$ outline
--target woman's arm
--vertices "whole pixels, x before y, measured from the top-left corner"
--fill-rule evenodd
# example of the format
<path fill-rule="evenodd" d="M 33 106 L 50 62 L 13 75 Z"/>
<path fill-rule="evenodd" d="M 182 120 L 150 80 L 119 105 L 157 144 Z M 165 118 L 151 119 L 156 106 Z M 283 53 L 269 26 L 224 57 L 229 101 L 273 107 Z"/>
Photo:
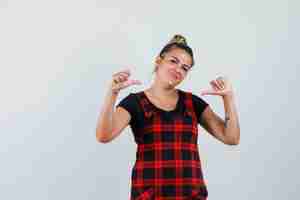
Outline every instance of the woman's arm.
<path fill-rule="evenodd" d="M 203 111 L 202 115 L 203 127 L 213 136 L 225 144 L 231 145 L 235 145 L 239 144 L 240 140 L 240 129 L 238 116 L 233 92 L 232 88 L 227 78 L 221 78 L 211 81 L 211 84 L 214 90 L 213 91 L 209 90 L 201 93 L 203 95 L 207 94 L 214 95 L 221 95 L 223 100 L 225 113 L 225 118 L 224 120 L 215 113 L 209 106 Z"/>
<path fill-rule="evenodd" d="M 235 145 L 239 144 L 240 138 L 240 129 L 238 117 L 236 108 L 233 96 L 225 96 L 223 98 L 225 113 L 225 119 L 220 118 L 208 105 L 206 108 L 203 112 L 202 115 L 203 126 L 206 130 L 209 133 L 217 139 L 224 143 L 225 144 L 231 145 Z"/>
<path fill-rule="evenodd" d="M 113 76 L 113 80 L 110 85 L 107 93 L 105 97 L 104 102 L 101 108 L 96 127 L 96 137 L 97 141 L 104 143 L 108 143 L 119 135 L 126 126 L 128 125 L 131 118 L 130 113 L 125 109 L 121 107 L 117 107 L 114 111 L 115 104 L 119 91 L 129 86 L 136 84 L 141 84 L 141 82 L 137 80 L 129 80 L 130 73 L 129 69 L 115 73 Z"/>
<path fill-rule="evenodd" d="M 97 141 L 103 143 L 107 143 L 109 142 L 119 135 L 122 131 L 128 124 L 130 120 L 130 115 L 126 110 L 121 108 L 116 108 L 118 109 L 114 110 L 115 103 L 117 98 L 117 94 L 112 92 L 113 91 L 108 91 L 105 98 L 104 102 L 101 108 L 97 123 L 96 132 L 96 137 Z"/>

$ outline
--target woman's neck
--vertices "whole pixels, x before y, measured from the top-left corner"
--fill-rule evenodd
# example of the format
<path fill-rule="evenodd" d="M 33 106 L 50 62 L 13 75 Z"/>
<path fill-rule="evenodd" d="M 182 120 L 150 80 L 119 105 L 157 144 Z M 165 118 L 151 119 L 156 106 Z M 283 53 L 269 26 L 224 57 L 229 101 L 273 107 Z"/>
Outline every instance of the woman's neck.
<path fill-rule="evenodd" d="M 177 89 L 173 87 L 163 87 L 163 85 L 154 82 L 150 87 L 148 90 L 148 92 L 149 92 L 153 95 L 157 97 L 163 98 L 161 97 L 170 98 L 176 98 L 178 94 L 177 93 Z"/>

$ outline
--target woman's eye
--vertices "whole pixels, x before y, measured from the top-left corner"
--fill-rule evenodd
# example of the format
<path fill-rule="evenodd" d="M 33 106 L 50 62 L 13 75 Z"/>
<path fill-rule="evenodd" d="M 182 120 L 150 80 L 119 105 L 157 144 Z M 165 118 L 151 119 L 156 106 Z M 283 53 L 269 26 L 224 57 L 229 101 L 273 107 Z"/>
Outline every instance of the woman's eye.
<path fill-rule="evenodd" d="M 173 63 L 178 63 L 174 60 L 169 60 Z"/>
<path fill-rule="evenodd" d="M 184 71 L 188 71 L 190 69 L 187 67 L 182 67 Z"/>

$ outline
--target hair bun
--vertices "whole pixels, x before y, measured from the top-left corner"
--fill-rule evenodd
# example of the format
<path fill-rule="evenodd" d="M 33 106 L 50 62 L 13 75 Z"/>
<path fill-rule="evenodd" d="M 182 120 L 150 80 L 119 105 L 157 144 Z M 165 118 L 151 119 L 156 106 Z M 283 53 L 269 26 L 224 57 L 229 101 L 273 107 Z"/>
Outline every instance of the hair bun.
<path fill-rule="evenodd" d="M 172 39 L 168 42 L 168 44 L 172 43 L 176 43 L 180 44 L 187 45 L 187 43 L 185 37 L 179 34 L 175 34 L 177 35 L 174 35 Z"/>

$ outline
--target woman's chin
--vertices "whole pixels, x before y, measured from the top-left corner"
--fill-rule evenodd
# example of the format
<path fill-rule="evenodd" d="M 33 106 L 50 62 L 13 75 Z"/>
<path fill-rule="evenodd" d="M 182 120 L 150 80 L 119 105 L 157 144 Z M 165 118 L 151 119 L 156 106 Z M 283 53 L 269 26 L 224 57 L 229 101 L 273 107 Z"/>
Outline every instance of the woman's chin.
<path fill-rule="evenodd" d="M 176 87 L 174 86 L 178 85 L 179 82 L 176 78 L 172 77 L 167 76 L 169 77 L 164 77 L 162 78 L 161 76 L 162 81 L 163 79 L 167 86 L 169 87 Z"/>
<path fill-rule="evenodd" d="M 168 83 L 169 86 L 173 86 L 174 82 L 175 81 L 169 80 Z"/>
<path fill-rule="evenodd" d="M 174 80 L 170 79 L 167 81 L 167 82 L 170 87 L 176 87 L 174 86 L 178 85 L 178 81 L 177 81 L 173 79 Z"/>

